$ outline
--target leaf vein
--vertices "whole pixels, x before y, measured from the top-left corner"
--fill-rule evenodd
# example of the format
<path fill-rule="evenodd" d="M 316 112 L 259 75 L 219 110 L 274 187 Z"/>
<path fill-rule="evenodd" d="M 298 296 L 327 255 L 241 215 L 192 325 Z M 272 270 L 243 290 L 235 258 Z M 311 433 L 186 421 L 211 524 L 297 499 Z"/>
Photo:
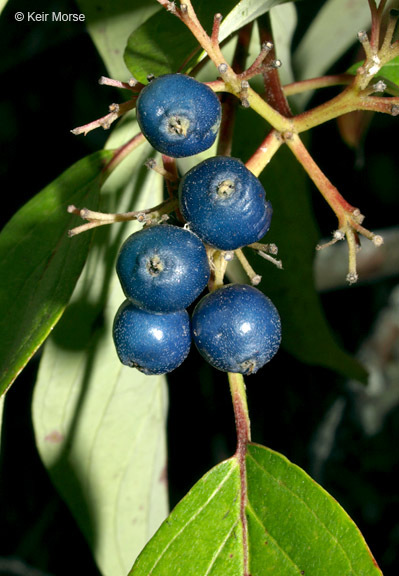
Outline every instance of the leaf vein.
<path fill-rule="evenodd" d="M 214 566 L 217 559 L 220 555 L 227 542 L 230 537 L 231 534 L 238 524 L 240 519 L 236 519 L 238 520 L 233 524 L 231 528 L 217 550 L 213 557 L 208 569 L 207 570 L 203 575 L 204 576 L 209 576 L 213 567 Z"/>
<path fill-rule="evenodd" d="M 165 554 L 170 547 L 174 542 L 184 531 L 200 514 L 208 505 L 220 490 L 221 488 L 231 476 L 235 468 L 233 466 L 227 475 L 226 475 L 202 506 L 199 507 L 190 519 L 175 535 L 167 544 L 159 556 L 150 570 L 149 569 L 148 575 L 150 576 Z"/>
<path fill-rule="evenodd" d="M 293 559 L 280 545 L 275 537 L 274 538 L 268 529 L 267 534 L 269 539 L 269 536 L 276 546 L 276 547 L 281 553 L 295 568 L 297 572 L 301 571 L 299 567 Z M 259 517 L 256 513 L 249 501 L 247 504 L 247 508 L 254 518 L 262 528 L 266 531 L 266 528 Z"/>
<path fill-rule="evenodd" d="M 352 562 L 347 553 L 345 549 L 338 539 L 331 531 L 324 522 L 308 504 L 308 503 L 297 494 L 285 484 L 279 484 L 279 486 L 283 488 L 306 507 L 317 521 L 326 531 L 335 542 L 337 546 L 342 552 L 353 572 L 353 566 Z M 278 484 L 278 479 L 268 470 L 261 465 L 249 452 L 248 455 L 253 461 L 256 465 L 259 468 L 267 475 L 273 479 Z"/>

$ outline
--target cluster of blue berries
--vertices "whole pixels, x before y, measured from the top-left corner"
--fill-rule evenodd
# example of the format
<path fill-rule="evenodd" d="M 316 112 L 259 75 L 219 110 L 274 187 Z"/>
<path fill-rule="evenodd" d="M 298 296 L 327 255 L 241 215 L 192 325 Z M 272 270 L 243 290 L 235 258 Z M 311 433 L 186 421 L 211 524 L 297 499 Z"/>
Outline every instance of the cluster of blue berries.
<path fill-rule="evenodd" d="M 227 284 L 203 296 L 195 306 L 191 321 L 187 309 L 205 290 L 211 275 L 207 247 L 223 251 L 232 251 L 260 240 L 270 227 L 272 209 L 261 183 L 239 159 L 217 156 L 199 163 L 184 175 L 179 186 L 179 209 L 188 227 L 163 224 L 147 227 L 131 235 L 122 246 L 117 259 L 117 271 L 126 299 L 119 309 L 114 320 L 113 334 L 117 353 L 122 363 L 137 368 L 146 374 L 162 374 L 172 371 L 182 363 L 188 355 L 192 340 L 201 354 L 212 366 L 223 371 L 252 374 L 270 360 L 278 350 L 281 339 L 281 325 L 278 311 L 268 297 L 253 286 L 237 284 Z M 220 123 L 221 111 L 219 100 L 210 88 L 190 77 L 180 74 L 169 74 L 153 80 L 141 91 L 137 103 L 137 118 L 142 132 L 155 149 L 171 157 L 191 156 L 209 148 L 215 141 Z"/>

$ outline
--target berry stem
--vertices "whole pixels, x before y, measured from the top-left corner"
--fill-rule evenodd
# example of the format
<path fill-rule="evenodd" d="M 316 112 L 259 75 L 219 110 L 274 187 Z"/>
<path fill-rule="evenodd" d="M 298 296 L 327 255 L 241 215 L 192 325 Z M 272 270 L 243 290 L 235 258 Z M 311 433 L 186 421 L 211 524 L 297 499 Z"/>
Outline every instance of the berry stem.
<path fill-rule="evenodd" d="M 267 121 L 273 128 L 282 133 L 293 130 L 293 123 L 291 118 L 286 118 L 265 101 L 262 97 L 249 86 L 246 101 L 248 103 L 248 107 L 252 108 L 255 112 Z M 238 97 L 240 97 L 241 87 L 236 87 L 225 81 L 225 90 L 236 95 Z"/>
<path fill-rule="evenodd" d="M 217 82 L 211 87 L 216 91 L 223 91 L 233 94 L 240 99 L 246 107 L 250 107 L 270 124 L 277 131 L 283 134 L 288 133 L 300 133 L 349 112 L 362 109 L 380 111 L 396 115 L 399 104 L 399 99 L 392 98 L 389 103 L 384 103 L 380 99 L 367 97 L 362 91 L 366 89 L 371 79 L 378 71 L 382 64 L 394 58 L 399 49 L 396 43 L 387 47 L 377 55 L 377 48 L 369 42 L 366 32 L 358 35 L 366 52 L 366 62 L 352 79 L 349 86 L 339 95 L 323 104 L 292 118 L 290 110 L 279 81 L 277 70 L 262 65 L 264 50 L 256 63 L 260 72 L 264 72 L 268 81 L 266 100 L 246 83 L 244 88 L 241 81 L 245 76 L 245 71 L 237 74 L 225 60 L 217 40 L 217 34 L 220 21 L 216 18 L 211 37 L 205 32 L 196 15 L 190 0 L 188 0 L 178 8 L 172 3 L 165 0 L 157 1 L 176 15 L 188 27 L 219 71 L 223 84 Z M 264 46 L 269 45 L 270 32 L 267 22 L 263 28 Z M 375 19 L 380 23 L 382 11 L 381 3 L 377 11 L 371 2 L 370 9 L 376 11 Z M 349 82 L 347 75 L 342 75 L 339 81 L 345 84 Z M 328 85 L 328 81 L 317 80 L 324 86 Z M 311 82 L 301 87 L 312 87 Z M 245 98 L 242 94 L 245 89 Z"/>
<path fill-rule="evenodd" d="M 218 13 L 214 15 L 214 17 L 213 26 L 211 36 L 211 42 L 213 46 L 217 47 L 219 42 L 219 36 L 220 26 L 222 19 L 222 14 Z"/>
<path fill-rule="evenodd" d="M 248 248 L 251 248 L 257 252 L 257 254 L 266 260 L 274 264 L 277 268 L 282 269 L 283 265 L 281 260 L 277 260 L 274 256 L 278 253 L 278 249 L 276 245 L 272 243 L 273 244 L 264 244 L 257 242 L 254 243 L 250 244 L 249 243 Z"/>
<path fill-rule="evenodd" d="M 380 38 L 381 21 L 383 12 L 386 4 L 386 0 L 381 0 L 377 9 L 375 0 L 368 0 L 370 10 L 371 14 L 371 31 L 370 44 L 374 50 L 378 50 Z"/>
<path fill-rule="evenodd" d="M 384 52 L 389 52 L 392 43 L 396 28 L 398 20 L 398 10 L 394 10 L 389 12 L 386 28 L 385 39 L 384 37 L 383 43 L 381 47 L 381 52 L 386 53 Z"/>
<path fill-rule="evenodd" d="M 222 115 L 222 119 L 219 130 L 219 135 L 217 147 L 217 155 L 224 156 L 231 156 L 234 127 L 237 107 L 237 99 L 233 95 L 224 93 L 221 97 Z"/>
<path fill-rule="evenodd" d="M 136 79 L 132 77 L 129 82 L 125 82 L 110 78 L 109 77 L 101 76 L 98 82 L 100 85 L 104 85 L 123 89 L 127 89 L 136 93 L 141 90 L 144 86 L 143 84 L 139 83 Z"/>
<path fill-rule="evenodd" d="M 162 5 L 177 16 L 188 28 L 215 65 L 224 83 L 224 91 L 231 93 L 240 98 L 242 90 L 242 79 L 225 60 L 219 44 L 216 40 L 215 27 L 211 38 L 206 32 L 197 18 L 195 11 L 190 0 L 188 0 L 181 4 L 179 9 L 174 5 L 174 9 L 170 8 L 172 3 L 164 0 L 156 0 Z M 291 122 L 263 100 L 264 99 L 249 86 L 247 88 L 248 92 L 245 98 L 245 105 L 252 108 L 268 121 L 273 127 L 282 132 L 289 130 L 291 127 Z"/>
<path fill-rule="evenodd" d="M 259 284 L 261 280 L 261 276 L 257 274 L 248 261 L 243 252 L 242 249 L 236 249 L 235 253 L 240 263 L 248 277 L 251 283 L 251 284 L 255 286 Z"/>
<path fill-rule="evenodd" d="M 241 73 L 240 72 L 239 76 L 241 80 L 248 80 L 261 72 L 262 66 L 264 68 L 265 60 L 269 55 L 273 47 L 273 43 L 267 41 L 262 43 L 260 52 L 250 67 Z M 233 70 L 236 70 L 235 66 Z"/>
<path fill-rule="evenodd" d="M 305 131 L 322 124 L 337 117 L 360 108 L 360 103 L 358 98 L 354 96 L 354 94 L 350 87 L 349 87 L 335 97 L 319 105 L 296 116 L 293 121 L 294 125 L 294 131 L 298 133 Z"/>
<path fill-rule="evenodd" d="M 178 186 L 179 176 L 175 158 L 166 155 L 162 155 L 162 160 L 164 169 L 167 176 L 165 179 L 166 185 L 168 192 L 169 198 L 173 200 L 175 198 L 176 190 Z"/>
<path fill-rule="evenodd" d="M 245 452 L 247 444 L 251 441 L 250 421 L 247 402 L 246 389 L 244 379 L 242 374 L 229 372 L 228 377 L 231 395 L 232 397 L 235 420 L 237 436 L 237 453 Z"/>
<path fill-rule="evenodd" d="M 208 251 L 208 258 L 212 263 L 212 274 L 210 279 L 208 288 L 210 292 L 214 291 L 223 286 L 224 277 L 228 263 L 228 258 L 226 258 L 226 252 L 217 250 L 210 248 Z"/>

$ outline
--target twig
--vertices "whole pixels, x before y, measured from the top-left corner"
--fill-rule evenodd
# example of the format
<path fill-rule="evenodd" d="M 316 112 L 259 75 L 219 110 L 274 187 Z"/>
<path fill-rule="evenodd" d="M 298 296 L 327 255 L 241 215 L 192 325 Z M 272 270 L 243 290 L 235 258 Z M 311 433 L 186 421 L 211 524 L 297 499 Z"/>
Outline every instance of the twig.
<path fill-rule="evenodd" d="M 358 282 L 363 282 L 373 280 L 377 280 L 388 277 L 398 276 L 399 272 L 399 227 L 377 231 L 377 235 L 384 238 L 384 243 L 382 247 L 377 250 L 373 243 L 363 243 L 360 251 L 357 251 L 357 264 Z M 347 285 L 344 280 L 347 267 L 347 262 L 345 256 L 347 249 L 344 245 L 337 244 L 329 250 L 317 251 L 314 264 L 315 270 L 315 282 L 317 290 L 333 290 L 346 287 Z M 333 242 L 324 241 L 323 245 L 327 246 L 332 244 Z"/>
<path fill-rule="evenodd" d="M 98 212 L 85 208 L 80 209 L 73 205 L 68 206 L 68 213 L 75 214 L 88 221 L 87 223 L 69 230 L 67 234 L 71 237 L 99 226 L 120 222 L 125 222 L 135 220 L 148 224 L 152 223 L 155 220 L 163 219 L 177 207 L 177 199 L 169 199 L 156 206 L 148 209 L 121 213 L 106 213 Z"/>
<path fill-rule="evenodd" d="M 118 118 L 127 112 L 135 107 L 136 103 L 136 98 L 120 104 L 111 104 L 109 107 L 110 112 L 106 115 L 100 118 L 85 125 L 72 129 L 71 132 L 75 135 L 83 134 L 85 135 L 92 130 L 101 127 L 105 130 L 109 129 L 112 123 Z"/>

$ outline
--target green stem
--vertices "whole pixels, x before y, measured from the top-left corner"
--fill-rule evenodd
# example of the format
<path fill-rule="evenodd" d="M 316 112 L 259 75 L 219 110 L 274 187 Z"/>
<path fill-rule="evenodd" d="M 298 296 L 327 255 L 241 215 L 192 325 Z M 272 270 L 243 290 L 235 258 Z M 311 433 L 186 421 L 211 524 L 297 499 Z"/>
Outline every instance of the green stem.
<path fill-rule="evenodd" d="M 294 126 L 292 118 L 287 118 L 281 114 L 271 106 L 256 92 L 250 87 L 248 90 L 248 97 L 247 99 L 250 107 L 262 117 L 275 129 L 280 132 L 285 132 L 292 131 Z"/>
<path fill-rule="evenodd" d="M 356 97 L 351 87 L 349 87 L 335 97 L 320 105 L 310 110 L 304 112 L 298 115 L 293 119 L 294 129 L 295 132 L 300 133 L 322 124 L 337 117 L 352 111 L 359 109 L 359 98 Z"/>

